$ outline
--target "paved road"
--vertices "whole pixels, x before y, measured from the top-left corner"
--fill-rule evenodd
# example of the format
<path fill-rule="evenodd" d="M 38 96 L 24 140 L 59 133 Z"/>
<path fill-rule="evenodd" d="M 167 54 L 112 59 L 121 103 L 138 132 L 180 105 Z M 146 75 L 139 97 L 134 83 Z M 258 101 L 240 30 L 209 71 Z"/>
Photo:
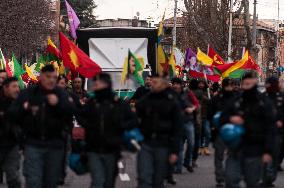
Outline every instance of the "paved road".
<path fill-rule="evenodd" d="M 213 156 L 201 156 L 198 162 L 198 167 L 194 173 L 189 173 L 184 170 L 183 174 L 175 176 L 178 182 L 178 184 L 174 187 L 178 188 L 215 188 L 214 174 L 213 161 Z M 126 162 L 122 162 L 124 169 L 120 170 L 122 174 L 124 172 L 128 174 L 131 181 L 121 181 L 121 177 L 117 177 L 117 188 L 135 188 L 137 184 L 136 177 L 135 162 L 136 156 L 133 154 L 124 154 L 124 158 Z M 80 177 L 69 171 L 68 176 L 66 180 L 66 185 L 59 188 L 88 188 L 90 183 L 90 179 L 89 175 L 81 176 Z M 278 179 L 276 183 L 276 188 L 284 188 L 284 172 L 279 174 Z M 0 188 L 7 187 L 2 185 Z M 168 185 L 167 188 L 173 187 Z"/>
<path fill-rule="evenodd" d="M 215 188 L 213 161 L 213 156 L 201 156 L 198 162 L 198 167 L 194 173 L 188 173 L 185 169 L 182 175 L 175 176 L 178 182 L 178 184 L 174 187 L 178 188 Z M 125 158 L 126 164 L 127 165 L 123 164 L 125 172 L 130 176 L 130 181 L 121 181 L 121 177 L 118 177 L 117 182 L 117 188 L 135 188 L 137 184 L 136 177 L 135 162 L 136 156 L 132 154 L 124 154 Z M 63 188 L 88 188 L 90 181 L 89 176 L 78 177 L 71 173 L 69 173 L 67 180 L 67 184 Z M 284 172 L 279 174 L 279 177 L 276 183 L 276 188 L 284 188 Z M 167 186 L 167 188 L 173 187 L 174 186 Z"/>

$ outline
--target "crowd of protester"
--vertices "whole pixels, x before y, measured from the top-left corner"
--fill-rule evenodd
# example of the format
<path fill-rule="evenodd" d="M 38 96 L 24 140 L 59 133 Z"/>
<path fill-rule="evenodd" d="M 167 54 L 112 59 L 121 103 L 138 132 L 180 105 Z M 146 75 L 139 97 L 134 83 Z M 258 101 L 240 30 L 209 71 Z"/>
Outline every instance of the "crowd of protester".
<path fill-rule="evenodd" d="M 113 90 L 111 77 L 106 73 L 101 73 L 94 77 L 91 92 L 87 93 L 83 88 L 83 79 L 78 77 L 74 79 L 71 85 L 66 77 L 57 75 L 55 68 L 51 65 L 46 65 L 41 71 L 39 82 L 20 91 L 17 78 L 7 76 L 6 72 L 0 71 L 0 156 L 1 182 L 5 173 L 6 184 L 10 188 L 54 188 L 64 184 L 68 163 L 71 153 L 79 153 L 81 163 L 87 166 L 86 171 L 90 173 L 91 179 L 90 188 L 114 188 L 118 172 L 117 164 L 121 157 L 121 151 L 126 150 L 137 152 L 137 176 L 138 188 L 163 188 L 166 183 L 179 186 L 173 176 L 185 173 L 193 173 L 198 166 L 198 156 L 203 155 L 207 156 L 214 153 L 216 187 L 238 188 L 242 179 L 248 188 L 271 187 L 276 180 L 278 171 L 282 171 L 281 164 L 284 157 L 283 131 L 284 121 L 284 95 L 281 90 L 283 83 L 276 77 L 267 78 L 265 85 L 266 89 L 265 93 L 261 93 L 258 88 L 258 75 L 254 72 L 246 72 L 240 80 L 226 78 L 220 83 L 210 83 L 204 79 L 185 81 L 179 78 L 168 79 L 157 75 L 148 76 L 145 80 L 145 85 L 138 88 L 132 98 L 121 99 Z M 241 127 L 244 131 L 238 141 L 231 145 L 224 139 L 223 128 L 229 124 L 234 127 Z M 125 134 L 132 131 L 144 138 L 135 140 L 135 135 L 128 145 L 124 139 Z M 21 180 L 20 169 L 21 165 L 25 181 L 25 186 Z"/>

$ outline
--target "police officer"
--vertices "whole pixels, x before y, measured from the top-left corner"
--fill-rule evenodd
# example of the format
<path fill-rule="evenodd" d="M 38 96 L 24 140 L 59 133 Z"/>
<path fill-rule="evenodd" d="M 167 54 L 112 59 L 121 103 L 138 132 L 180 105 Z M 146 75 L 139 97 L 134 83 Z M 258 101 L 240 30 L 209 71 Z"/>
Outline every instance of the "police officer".
<path fill-rule="evenodd" d="M 91 174 L 92 182 L 90 188 L 113 188 L 115 185 L 115 180 L 118 173 L 117 165 L 120 155 L 122 144 L 122 139 L 124 131 L 133 128 L 137 125 L 137 118 L 131 111 L 130 105 L 119 99 L 112 90 L 112 83 L 110 75 L 101 72 L 99 75 L 95 76 L 93 80 L 94 96 L 85 105 L 79 121 L 86 131 L 86 149 L 88 153 L 88 166 Z"/>
<path fill-rule="evenodd" d="M 276 117 L 276 123 L 275 125 L 277 129 L 276 141 L 276 145 L 278 146 L 275 150 L 273 154 L 273 159 L 272 163 L 268 164 L 265 165 L 263 171 L 263 186 L 268 187 L 273 187 L 273 182 L 276 180 L 278 168 L 278 164 L 282 162 L 282 159 L 280 159 L 280 155 L 283 143 L 283 133 L 284 113 L 284 94 L 280 92 L 279 83 L 279 79 L 275 77 L 271 77 L 266 80 L 265 86 L 266 88 L 265 96 L 266 96 L 271 99 L 271 100 L 276 108 L 277 112 Z"/>
<path fill-rule="evenodd" d="M 16 123 L 20 125 L 25 134 L 24 151 L 24 160 L 23 171 L 26 183 L 25 187 L 32 188 L 46 187 L 51 188 L 56 188 L 61 171 L 64 153 L 65 131 L 66 130 L 64 120 L 66 116 L 72 116 L 72 112 L 74 108 L 72 97 L 69 97 L 65 91 L 56 87 L 57 75 L 55 68 L 51 65 L 46 65 L 41 70 L 39 83 L 22 91 L 15 104 L 11 109 L 11 114 Z"/>
<path fill-rule="evenodd" d="M 17 98 L 20 91 L 17 78 L 11 77 L 7 79 L 2 83 L 2 96 L 0 99 L 0 157 L 0 167 L 6 174 L 7 183 L 9 188 L 20 188 L 21 186 L 19 169 L 20 167 L 20 157 L 18 141 L 19 135 L 19 129 L 16 125 L 12 124 L 9 115 L 8 111 L 10 106 Z"/>
<path fill-rule="evenodd" d="M 246 72 L 242 78 L 241 86 L 243 93 L 239 96 L 233 99 L 226 107 L 222 114 L 222 122 L 225 123 L 229 122 L 238 126 L 244 126 L 245 132 L 241 139 L 241 144 L 237 147 L 229 148 L 229 155 L 226 163 L 225 182 L 227 188 L 236 188 L 240 187 L 239 184 L 243 176 L 245 183 L 248 188 L 255 188 L 259 186 L 258 183 L 261 177 L 261 169 L 262 163 L 268 163 L 272 161 L 272 157 L 274 144 L 275 130 L 274 117 L 275 119 L 274 109 L 272 103 L 258 91 L 258 76 L 256 72 Z"/>
<path fill-rule="evenodd" d="M 179 151 L 179 145 L 181 137 L 182 126 L 181 111 L 178 102 L 173 93 L 169 88 L 169 83 L 167 79 L 154 75 L 156 76 L 152 76 L 152 91 L 136 103 L 136 107 L 137 113 L 140 120 L 140 124 L 139 127 L 145 138 L 138 156 L 138 188 L 163 188 L 164 186 L 163 182 L 166 177 L 169 168 L 168 163 L 175 164 L 177 160 Z"/>
<path fill-rule="evenodd" d="M 216 187 L 222 187 L 224 186 L 225 178 L 225 169 L 223 164 L 226 147 L 222 140 L 221 139 L 218 134 L 219 130 L 218 125 L 214 125 L 213 118 L 217 113 L 221 113 L 224 109 L 225 105 L 230 101 L 231 101 L 234 96 L 234 92 L 233 89 L 234 85 L 233 80 L 229 78 L 225 78 L 222 82 L 222 88 L 220 92 L 214 97 L 210 100 L 208 107 L 208 119 L 212 121 L 211 123 L 212 131 L 212 139 L 214 143 L 215 152 L 214 155 L 215 173 L 216 183 L 217 181 Z"/>
<path fill-rule="evenodd" d="M 7 77 L 7 72 L 4 70 L 0 70 L 0 95 L 1 97 L 3 93 L 2 90 L 3 86 L 3 82 L 7 79 L 8 75 Z M 0 168 L 0 183 L 3 183 L 3 177 L 4 175 L 2 171 L 1 170 Z"/>

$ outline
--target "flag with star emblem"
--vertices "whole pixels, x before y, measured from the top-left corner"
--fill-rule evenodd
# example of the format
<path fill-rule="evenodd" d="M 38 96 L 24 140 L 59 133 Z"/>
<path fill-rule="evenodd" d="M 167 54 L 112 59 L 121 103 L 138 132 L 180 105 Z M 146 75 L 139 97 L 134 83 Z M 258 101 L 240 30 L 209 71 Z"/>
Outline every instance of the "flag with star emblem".
<path fill-rule="evenodd" d="M 60 37 L 60 45 L 62 53 L 62 58 L 65 69 L 66 68 L 70 69 L 70 70 L 78 73 L 87 78 L 91 78 L 102 71 L 100 66 L 97 65 L 94 61 L 90 59 L 88 55 L 86 54 L 71 41 L 70 41 L 61 31 L 59 35 Z"/>
<path fill-rule="evenodd" d="M 224 65 L 225 63 L 225 62 L 219 54 L 217 54 L 215 50 L 213 49 L 215 48 L 210 47 L 209 46 L 208 55 L 212 60 L 213 58 L 213 61 L 212 65 L 215 66 Z"/>

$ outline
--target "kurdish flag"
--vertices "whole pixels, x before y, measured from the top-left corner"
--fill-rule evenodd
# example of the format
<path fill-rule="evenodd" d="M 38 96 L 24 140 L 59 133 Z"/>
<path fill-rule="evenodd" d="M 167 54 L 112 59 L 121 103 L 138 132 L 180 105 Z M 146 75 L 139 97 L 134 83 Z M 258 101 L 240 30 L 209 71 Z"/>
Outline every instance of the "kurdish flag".
<path fill-rule="evenodd" d="M 142 74 L 144 67 L 144 62 L 140 62 L 142 61 L 133 54 L 129 49 L 127 61 L 124 64 L 124 66 L 121 79 L 121 83 L 124 84 L 125 84 L 127 78 L 128 78 L 132 75 L 137 82 L 141 85 L 144 85 L 144 81 L 142 75 Z"/>
<path fill-rule="evenodd" d="M 237 62 L 233 63 L 226 64 L 214 67 L 215 71 L 215 72 L 222 76 L 224 78 L 228 77 L 233 78 L 241 78 L 245 71 L 250 70 L 254 70 L 261 74 L 261 70 L 259 66 L 252 58 L 249 54 L 248 51 L 246 51 L 242 59 Z"/>
<path fill-rule="evenodd" d="M 79 73 L 83 76 L 87 78 L 91 78 L 102 71 L 100 66 L 97 65 L 94 61 L 90 59 L 90 57 L 86 54 L 71 41 L 70 41 L 61 31 L 59 35 L 60 37 L 60 44 L 62 52 L 62 58 L 64 66 L 72 71 L 78 72 Z"/>

